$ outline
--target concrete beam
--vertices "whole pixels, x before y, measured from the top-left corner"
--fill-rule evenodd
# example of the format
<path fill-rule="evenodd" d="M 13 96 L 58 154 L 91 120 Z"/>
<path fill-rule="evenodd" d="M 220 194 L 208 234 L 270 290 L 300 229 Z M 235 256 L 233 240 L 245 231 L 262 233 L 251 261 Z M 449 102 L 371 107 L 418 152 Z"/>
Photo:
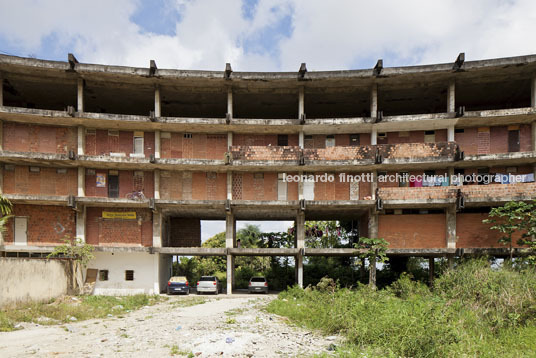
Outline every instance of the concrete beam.
<path fill-rule="evenodd" d="M 229 118 L 233 118 L 233 94 L 232 87 L 228 87 L 227 92 L 227 114 L 231 117 Z"/>
<path fill-rule="evenodd" d="M 154 132 L 155 136 L 155 159 L 160 159 L 161 157 L 161 133 L 158 129 Z"/>
<path fill-rule="evenodd" d="M 452 142 L 456 141 L 455 140 L 455 129 L 454 125 L 447 127 L 447 141 Z"/>
<path fill-rule="evenodd" d="M 153 244 L 152 246 L 156 248 L 161 248 L 162 246 L 162 216 L 161 212 L 157 211 L 153 213 Z"/>
<path fill-rule="evenodd" d="M 85 154 L 85 128 L 81 126 L 78 126 L 77 131 L 77 155 L 80 156 Z"/>
<path fill-rule="evenodd" d="M 154 94 L 155 98 L 154 111 L 155 117 L 161 117 L 161 102 L 160 89 L 158 85 L 156 85 L 155 88 Z"/>
<path fill-rule="evenodd" d="M 456 111 L 455 102 L 455 81 L 453 80 L 449 82 L 447 93 L 447 112 L 448 112 L 452 113 Z"/>
<path fill-rule="evenodd" d="M 447 248 L 456 248 L 456 235 L 457 237 L 456 228 L 456 207 L 451 205 L 447 207 L 446 212 L 446 232 Z"/>
<path fill-rule="evenodd" d="M 378 87 L 376 83 L 375 82 L 372 86 L 371 90 L 370 101 L 370 116 L 373 118 L 377 118 L 378 104 Z"/>
<path fill-rule="evenodd" d="M 155 171 L 154 169 L 154 199 L 156 200 L 160 199 L 160 170 L 156 169 Z"/>
<path fill-rule="evenodd" d="M 85 197 L 85 168 L 83 167 L 78 167 L 78 176 L 77 180 L 78 192 L 78 197 Z"/>
<path fill-rule="evenodd" d="M 298 118 L 300 119 L 304 118 L 305 114 L 304 94 L 304 88 L 302 85 L 299 89 L 298 108 Z"/>
<path fill-rule="evenodd" d="M 77 111 L 80 112 L 84 112 L 84 80 L 81 78 L 79 78 L 77 84 Z"/>
<path fill-rule="evenodd" d="M 86 242 L 86 206 L 83 206 L 81 209 L 76 212 L 76 237 L 84 242 Z"/>

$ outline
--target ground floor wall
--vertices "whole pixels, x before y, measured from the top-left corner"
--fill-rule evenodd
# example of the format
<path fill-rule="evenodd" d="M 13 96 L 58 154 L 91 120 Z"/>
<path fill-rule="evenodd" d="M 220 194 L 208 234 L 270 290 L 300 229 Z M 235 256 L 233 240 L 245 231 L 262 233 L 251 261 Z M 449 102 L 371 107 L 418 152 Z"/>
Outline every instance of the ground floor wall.
<path fill-rule="evenodd" d="M 118 252 L 114 253 L 104 252 L 95 252 L 95 259 L 88 264 L 88 268 L 98 269 L 97 279 L 94 290 L 94 294 L 99 295 L 122 295 L 145 294 L 157 294 L 165 290 L 171 267 L 171 256 L 138 252 Z"/>
<path fill-rule="evenodd" d="M 88 244 L 104 246 L 152 246 L 153 242 L 153 234 L 152 213 L 149 209 L 131 208 L 99 208 L 89 207 L 86 212 L 86 241 Z"/>
<path fill-rule="evenodd" d="M 30 301 L 46 301 L 68 293 L 68 278 L 65 267 L 66 261 L 54 260 L 6 258 L 0 258 L 0 300 L 0 306 L 7 306 Z"/>

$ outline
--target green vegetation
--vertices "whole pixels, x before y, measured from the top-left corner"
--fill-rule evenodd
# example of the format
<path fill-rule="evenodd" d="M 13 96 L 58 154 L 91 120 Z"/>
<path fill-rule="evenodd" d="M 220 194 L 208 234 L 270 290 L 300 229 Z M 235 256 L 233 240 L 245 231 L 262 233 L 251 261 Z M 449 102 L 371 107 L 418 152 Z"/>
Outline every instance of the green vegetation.
<path fill-rule="evenodd" d="M 15 325 L 20 322 L 31 322 L 45 325 L 58 324 L 97 318 L 104 318 L 110 315 L 119 317 L 122 314 L 135 310 L 147 305 L 152 305 L 166 298 L 159 296 L 155 296 L 141 294 L 137 295 L 120 297 L 104 296 L 86 296 L 72 297 L 68 296 L 46 303 L 31 303 L 12 308 L 8 308 L 0 310 L 0 331 L 11 331 L 15 329 Z"/>
<path fill-rule="evenodd" d="M 475 259 L 460 263 L 455 269 L 446 271 L 435 281 L 433 293 L 421 282 L 412 280 L 410 275 L 404 274 L 395 282 L 381 290 L 374 290 L 363 284 L 353 290 L 339 287 L 333 280 L 325 278 L 317 286 L 304 289 L 296 287 L 280 294 L 279 299 L 271 302 L 267 311 L 288 317 L 299 325 L 322 330 L 326 334 L 340 334 L 346 338 L 346 345 L 337 349 L 340 356 L 395 357 L 457 357 L 462 356 L 477 357 L 533 357 L 536 350 L 536 274 L 533 269 L 517 269 L 505 264 L 501 269 L 493 269 L 487 259 Z"/>

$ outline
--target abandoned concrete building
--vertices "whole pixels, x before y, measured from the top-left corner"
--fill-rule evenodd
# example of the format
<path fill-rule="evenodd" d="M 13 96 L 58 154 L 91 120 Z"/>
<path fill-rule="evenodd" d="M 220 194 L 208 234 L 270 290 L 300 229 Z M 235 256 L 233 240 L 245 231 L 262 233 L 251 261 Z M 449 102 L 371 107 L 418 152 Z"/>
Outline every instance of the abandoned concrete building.
<path fill-rule="evenodd" d="M 13 217 L 0 241 L 0 255 L 10 257 L 41 257 L 67 236 L 79 238 L 96 247 L 96 258 L 88 267 L 99 270 L 95 293 L 162 292 L 169 276 L 172 255 L 219 255 L 227 258 L 228 291 L 231 291 L 235 257 L 242 255 L 295 257 L 297 282 L 303 285 L 303 259 L 313 255 L 354 255 L 354 249 L 305 248 L 305 220 L 354 220 L 362 236 L 385 238 L 389 243 L 388 255 L 443 257 L 481 252 L 503 255 L 506 250 L 497 242 L 498 234 L 482 222 L 491 208 L 513 200 L 536 199 L 536 55 L 466 62 L 462 53 L 453 63 L 405 67 L 384 67 L 381 59 L 373 69 L 317 72 L 307 71 L 304 63 L 297 72 L 266 73 L 234 72 L 228 64 L 224 71 L 204 71 L 159 69 L 153 60 L 147 69 L 79 63 L 72 54 L 63 62 L 0 55 L 0 190 L 14 205 Z M 296 224 L 294 247 L 249 249 L 237 247 L 236 220 L 291 220 Z M 226 221 L 226 248 L 201 248 L 201 219 Z M 407 180 L 383 181 L 378 178 L 395 174 L 451 178 L 456 174 L 499 174 L 499 180 Z M 332 174 L 331 181 L 287 181 L 284 176 Z M 370 172 L 372 181 L 349 181 L 344 178 Z M 508 174 L 516 175 L 520 180 L 508 181 Z"/>

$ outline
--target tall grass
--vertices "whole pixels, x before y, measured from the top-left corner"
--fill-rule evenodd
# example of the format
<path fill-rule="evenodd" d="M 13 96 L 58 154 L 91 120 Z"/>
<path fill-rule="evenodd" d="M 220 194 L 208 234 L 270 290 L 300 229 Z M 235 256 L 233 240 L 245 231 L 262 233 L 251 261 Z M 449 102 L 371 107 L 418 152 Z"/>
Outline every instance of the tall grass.
<path fill-rule="evenodd" d="M 446 273 L 435 282 L 435 288 L 432 293 L 423 283 L 413 281 L 406 274 L 386 289 L 376 291 L 360 285 L 356 290 L 342 289 L 324 289 L 325 285 L 320 285 L 316 288 L 304 290 L 296 287 L 280 294 L 279 299 L 272 301 L 268 307 L 268 311 L 286 316 L 299 325 L 322 330 L 325 334 L 341 334 L 347 339 L 347 346 L 339 354 L 351 356 L 363 353 L 368 357 L 495 357 L 500 355 L 506 357 L 536 357 L 536 275 L 534 271 L 517 271 L 507 267 L 497 270 L 492 270 L 485 259 L 469 261 Z"/>

